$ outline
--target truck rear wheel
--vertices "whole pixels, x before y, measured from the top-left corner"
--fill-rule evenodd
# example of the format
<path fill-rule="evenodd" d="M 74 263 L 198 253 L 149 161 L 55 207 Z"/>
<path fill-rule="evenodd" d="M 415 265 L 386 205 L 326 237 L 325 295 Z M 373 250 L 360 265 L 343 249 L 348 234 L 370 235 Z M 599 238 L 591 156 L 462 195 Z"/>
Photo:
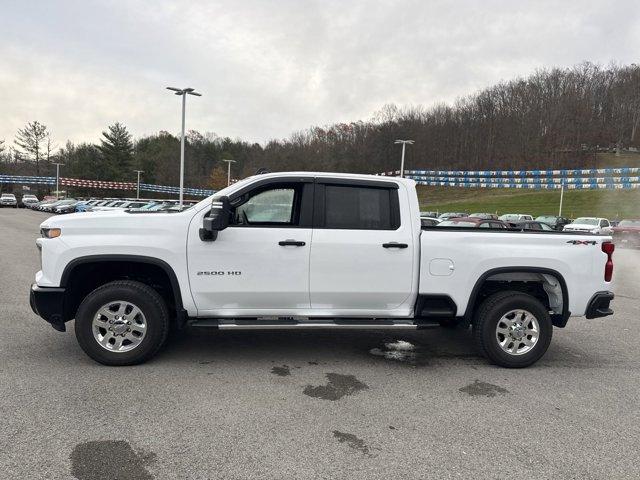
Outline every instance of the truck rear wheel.
<path fill-rule="evenodd" d="M 94 360 L 105 365 L 116 366 L 132 365 L 144 362 L 157 353 L 166 340 L 169 326 L 169 316 L 167 308 L 161 296 L 152 288 L 142 283 L 133 281 L 114 281 L 97 288 L 85 298 L 79 307 L 76 315 L 75 328 L 76 337 L 82 349 Z"/>
<path fill-rule="evenodd" d="M 553 327 L 551 319 L 545 306 L 538 300 L 530 295 L 515 291 L 498 292 L 489 297 L 481 304 L 476 313 L 473 327 L 475 340 L 479 349 L 492 363 L 509 368 L 521 368 L 531 365 L 541 358 L 547 350 L 551 340 Z"/>

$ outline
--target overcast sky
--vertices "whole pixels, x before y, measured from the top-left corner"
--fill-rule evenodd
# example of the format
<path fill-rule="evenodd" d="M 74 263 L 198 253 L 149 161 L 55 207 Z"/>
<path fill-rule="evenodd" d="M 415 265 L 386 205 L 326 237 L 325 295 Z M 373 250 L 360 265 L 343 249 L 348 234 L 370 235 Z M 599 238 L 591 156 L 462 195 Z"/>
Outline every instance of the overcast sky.
<path fill-rule="evenodd" d="M 343 0 L 127 1 L 0 0 L 0 138 L 10 145 L 17 129 L 32 119 L 47 124 L 58 147 L 66 141 L 96 141 L 107 125 L 120 120 L 136 137 L 164 130 L 179 132 L 180 99 L 163 89 L 167 86 L 194 87 L 205 96 L 187 98 L 187 128 L 260 142 L 288 136 L 291 132 L 312 126 L 369 118 L 386 103 L 401 105 L 448 102 L 501 80 L 528 74 L 541 67 L 571 66 L 586 60 L 598 63 L 637 63 L 640 59 L 640 7 L 637 1 L 488 1 L 359 1 Z"/>

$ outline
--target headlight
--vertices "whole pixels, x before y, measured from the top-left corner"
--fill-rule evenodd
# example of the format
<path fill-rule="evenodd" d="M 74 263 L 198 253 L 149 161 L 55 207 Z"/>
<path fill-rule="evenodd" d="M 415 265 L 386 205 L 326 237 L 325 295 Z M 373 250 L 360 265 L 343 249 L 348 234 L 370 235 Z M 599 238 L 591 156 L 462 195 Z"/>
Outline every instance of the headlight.
<path fill-rule="evenodd" d="M 61 229 L 59 228 L 42 228 L 41 231 L 41 235 L 45 238 L 50 238 L 48 239 L 60 237 L 61 233 Z"/>

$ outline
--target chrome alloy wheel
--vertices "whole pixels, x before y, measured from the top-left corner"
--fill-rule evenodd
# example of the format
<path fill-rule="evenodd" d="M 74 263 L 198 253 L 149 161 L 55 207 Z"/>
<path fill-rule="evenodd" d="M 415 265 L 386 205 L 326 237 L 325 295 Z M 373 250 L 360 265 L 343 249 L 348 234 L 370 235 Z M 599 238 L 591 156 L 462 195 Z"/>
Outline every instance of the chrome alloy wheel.
<path fill-rule="evenodd" d="M 521 355 L 526 353 L 533 349 L 537 343 L 540 336 L 540 329 L 538 321 L 534 315 L 528 311 L 519 309 L 517 310 L 511 310 L 501 317 L 496 326 L 496 338 L 501 349 L 505 352 L 511 355 Z"/>
<path fill-rule="evenodd" d="M 146 319 L 140 308 L 130 302 L 122 300 L 117 300 L 108 303 L 99 308 L 94 317 L 92 323 L 92 330 L 94 338 L 102 347 L 109 351 L 121 353 L 130 351 L 136 348 L 142 341 L 146 335 L 147 327 Z"/>

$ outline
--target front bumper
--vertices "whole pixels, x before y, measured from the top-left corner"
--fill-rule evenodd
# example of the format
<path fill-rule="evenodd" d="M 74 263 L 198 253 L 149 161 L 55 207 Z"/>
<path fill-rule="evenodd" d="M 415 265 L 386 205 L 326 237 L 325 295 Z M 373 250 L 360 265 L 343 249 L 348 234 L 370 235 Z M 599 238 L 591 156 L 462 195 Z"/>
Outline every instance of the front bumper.
<path fill-rule="evenodd" d="M 57 287 L 41 287 L 36 284 L 32 284 L 30 292 L 30 305 L 33 311 L 47 322 L 51 324 L 54 329 L 63 332 L 66 330 L 64 316 L 64 306 L 65 288 Z"/>
<path fill-rule="evenodd" d="M 614 313 L 610 307 L 610 303 L 614 298 L 613 292 L 605 291 L 601 292 L 597 292 L 591 299 L 586 310 L 586 318 L 590 319 L 608 316 Z"/>

